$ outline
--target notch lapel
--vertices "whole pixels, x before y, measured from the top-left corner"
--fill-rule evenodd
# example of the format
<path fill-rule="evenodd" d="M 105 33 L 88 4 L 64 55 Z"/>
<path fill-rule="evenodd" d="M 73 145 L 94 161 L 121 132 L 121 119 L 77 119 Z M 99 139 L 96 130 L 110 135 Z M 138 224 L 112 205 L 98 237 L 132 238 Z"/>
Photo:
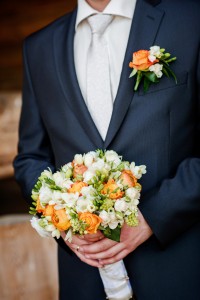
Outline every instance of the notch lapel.
<path fill-rule="evenodd" d="M 75 27 L 76 15 L 77 11 L 75 10 L 67 20 L 67 17 L 64 21 L 63 26 L 56 30 L 54 34 L 54 52 L 56 67 L 57 74 L 66 100 L 67 100 L 69 106 L 76 116 L 82 127 L 86 133 L 89 137 L 96 148 L 103 148 L 103 141 L 91 117 L 81 93 L 76 74 L 75 70 L 74 59 L 74 51 L 73 47 L 74 41 Z"/>
<path fill-rule="evenodd" d="M 129 63 L 132 59 L 132 53 L 141 49 L 148 49 L 153 45 L 163 17 L 164 13 L 143 0 L 138 0 L 136 5 L 130 33 L 126 52 L 124 61 L 118 90 L 116 98 L 114 104 L 113 112 L 111 120 L 106 139 L 104 145 L 105 150 L 112 141 L 120 127 L 128 111 L 129 106 L 134 96 L 134 83 L 132 78 L 129 78 L 129 74 L 131 73 L 131 69 L 129 67 Z"/>

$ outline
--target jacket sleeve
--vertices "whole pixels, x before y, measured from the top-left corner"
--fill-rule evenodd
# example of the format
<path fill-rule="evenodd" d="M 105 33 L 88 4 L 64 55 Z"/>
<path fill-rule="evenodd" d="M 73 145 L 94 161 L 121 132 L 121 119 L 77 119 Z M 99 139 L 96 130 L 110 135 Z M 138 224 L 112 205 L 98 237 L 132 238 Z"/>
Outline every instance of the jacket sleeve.
<path fill-rule="evenodd" d="M 53 172 L 55 169 L 54 164 L 54 160 L 51 145 L 47 133 L 45 129 L 38 109 L 37 102 L 31 80 L 31 75 L 29 69 L 28 61 L 26 51 L 26 40 L 23 49 L 24 70 L 23 89 L 23 97 L 21 115 L 19 129 L 19 135 L 18 154 L 14 161 L 15 176 L 17 181 L 20 185 L 24 196 L 30 205 L 31 202 L 31 191 L 36 182 L 41 172 L 49 167 Z"/>
<path fill-rule="evenodd" d="M 161 182 L 160 186 L 144 195 L 142 199 L 139 207 L 147 222 L 160 242 L 164 247 L 189 228 L 196 223 L 200 221 L 200 56 L 199 59 L 199 64 L 197 65 L 196 100 L 197 105 L 193 105 L 196 110 L 195 145 L 194 157 L 190 157 L 181 162 L 177 169 L 175 177 L 166 179 Z"/>

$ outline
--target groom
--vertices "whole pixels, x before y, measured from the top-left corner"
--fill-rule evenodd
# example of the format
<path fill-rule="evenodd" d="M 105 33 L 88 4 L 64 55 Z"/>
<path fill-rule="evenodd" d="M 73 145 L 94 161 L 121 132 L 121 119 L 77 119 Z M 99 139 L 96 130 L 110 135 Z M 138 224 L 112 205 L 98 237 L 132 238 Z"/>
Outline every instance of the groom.
<path fill-rule="evenodd" d="M 84 153 L 98 148 L 105 149 L 112 149 L 123 155 L 123 159 L 146 165 L 148 172 L 142 180 L 143 189 L 139 209 L 139 226 L 135 228 L 123 227 L 120 244 L 101 237 L 101 233 L 84 239 L 75 236 L 71 245 L 60 238 L 58 253 L 59 257 L 60 299 L 104 300 L 105 295 L 97 267 L 123 259 L 134 291 L 138 300 L 198 300 L 200 296 L 200 131 L 200 60 L 199 52 L 200 38 L 199 0 L 173 0 L 136 0 L 78 0 L 78 9 L 64 16 L 45 28 L 29 37 L 24 44 L 24 75 L 23 104 L 20 125 L 19 153 L 14 162 L 16 177 L 26 198 L 30 200 L 31 190 L 41 172 L 49 167 L 54 171 L 72 159 L 75 153 Z M 152 85 L 145 94 L 141 86 L 137 92 L 133 91 L 134 79 L 129 79 L 130 72 L 129 63 L 132 59 L 132 53 L 138 50 L 147 49 L 154 45 L 159 46 L 178 58 L 171 66 L 178 80 L 177 85 L 172 79 L 163 76 L 158 83 Z M 103 39 L 96 38 L 93 23 L 99 25 L 106 22 L 106 27 L 100 30 Z M 107 21 L 101 22 L 99 17 L 89 18 L 99 13 L 111 16 Z"/>

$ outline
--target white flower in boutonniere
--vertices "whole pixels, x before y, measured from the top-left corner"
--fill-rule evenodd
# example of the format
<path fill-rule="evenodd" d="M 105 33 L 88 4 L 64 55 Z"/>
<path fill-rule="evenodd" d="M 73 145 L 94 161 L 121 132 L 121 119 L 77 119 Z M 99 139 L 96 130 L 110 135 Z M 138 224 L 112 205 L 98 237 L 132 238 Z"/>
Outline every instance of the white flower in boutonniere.
<path fill-rule="evenodd" d="M 158 46 L 153 46 L 148 50 L 140 50 L 133 53 L 133 60 L 129 63 L 129 67 L 133 69 L 129 77 L 132 77 L 136 75 L 136 82 L 134 88 L 136 92 L 142 80 L 145 93 L 147 91 L 151 83 L 157 83 L 162 76 L 165 75 L 168 77 L 172 76 L 177 84 L 177 79 L 173 71 L 169 67 L 169 63 L 170 63 L 176 60 L 176 57 L 171 57 L 171 53 L 165 53 L 165 49 L 161 48 Z"/>

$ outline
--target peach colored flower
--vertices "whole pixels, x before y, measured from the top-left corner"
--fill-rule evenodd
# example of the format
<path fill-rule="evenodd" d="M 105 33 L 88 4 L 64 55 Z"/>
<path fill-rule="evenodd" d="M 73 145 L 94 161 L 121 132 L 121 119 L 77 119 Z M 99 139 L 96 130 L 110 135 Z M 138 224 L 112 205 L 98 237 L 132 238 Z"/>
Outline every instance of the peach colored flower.
<path fill-rule="evenodd" d="M 84 172 L 87 171 L 88 168 L 84 165 L 82 164 L 80 165 L 75 165 L 73 169 L 73 177 L 76 178 L 78 174 L 79 175 L 83 175 Z"/>
<path fill-rule="evenodd" d="M 102 219 L 98 216 L 94 214 L 87 212 L 83 212 L 85 213 L 80 213 L 79 215 L 79 219 L 83 221 L 87 224 L 88 224 L 88 225 L 87 229 L 86 229 L 89 234 L 91 234 L 96 233 L 99 226 L 102 221 Z"/>
<path fill-rule="evenodd" d="M 61 231 L 67 230 L 71 225 L 70 221 L 67 216 L 66 213 L 65 209 L 55 210 L 55 208 L 52 216 L 52 221 L 55 227 Z"/>
<path fill-rule="evenodd" d="M 121 175 L 120 178 L 122 182 L 123 185 L 130 187 L 134 187 L 136 185 L 137 181 L 137 180 L 133 174 L 130 170 L 124 170 Z"/>
<path fill-rule="evenodd" d="M 44 216 L 52 216 L 54 212 L 54 206 L 56 205 L 48 205 L 50 204 L 46 205 L 46 206 L 43 213 Z"/>
<path fill-rule="evenodd" d="M 129 67 L 139 70 L 145 70 L 149 68 L 149 67 L 159 61 L 157 59 L 152 62 L 150 61 L 148 57 L 149 57 L 150 53 L 148 50 L 140 50 L 138 51 L 133 53 L 133 58 L 132 62 L 129 63 Z"/>
<path fill-rule="evenodd" d="M 88 184 L 84 182 L 80 181 L 79 183 L 78 181 L 73 184 L 72 185 L 70 189 L 68 189 L 68 193 L 73 193 L 80 192 L 83 187 L 88 186 Z"/>
<path fill-rule="evenodd" d="M 125 192 L 121 191 L 119 187 L 114 180 L 115 179 L 110 179 L 104 186 L 104 187 L 101 191 L 102 194 L 108 194 L 110 199 L 118 199 L 122 197 L 123 197 L 124 193 Z"/>

